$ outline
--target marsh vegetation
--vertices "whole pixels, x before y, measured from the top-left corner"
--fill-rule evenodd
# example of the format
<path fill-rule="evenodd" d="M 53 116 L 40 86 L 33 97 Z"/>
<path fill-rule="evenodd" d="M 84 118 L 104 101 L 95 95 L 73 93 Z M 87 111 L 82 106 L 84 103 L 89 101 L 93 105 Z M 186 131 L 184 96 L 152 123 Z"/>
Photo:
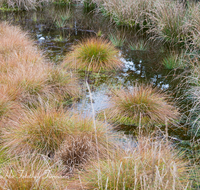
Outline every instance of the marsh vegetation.
<path fill-rule="evenodd" d="M 25 0 L 2 0 L 0 4 L 0 146 L 0 189 L 31 189 L 111 189 L 115 190 L 126 189 L 160 189 L 165 190 L 200 189 L 200 146 L 199 142 L 200 132 L 200 66 L 199 45 L 200 3 L 193 1 L 184 2 L 173 0 L 82 0 L 37 0 L 33 1 Z"/>

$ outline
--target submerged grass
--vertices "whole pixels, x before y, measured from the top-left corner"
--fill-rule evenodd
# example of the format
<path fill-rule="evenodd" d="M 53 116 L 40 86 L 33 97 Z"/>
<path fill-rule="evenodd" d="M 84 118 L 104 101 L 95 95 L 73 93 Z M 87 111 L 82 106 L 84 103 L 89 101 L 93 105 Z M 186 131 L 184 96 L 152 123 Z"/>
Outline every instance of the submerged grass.
<path fill-rule="evenodd" d="M 89 71 L 94 71 L 96 72 L 100 70 L 109 70 L 116 69 L 122 67 L 122 64 L 118 56 L 119 53 L 117 49 L 109 42 L 105 40 L 98 38 L 90 38 L 92 39 L 87 39 L 81 42 L 75 46 L 73 51 L 66 55 L 66 57 L 62 63 L 64 67 L 68 67 L 68 68 L 84 70 Z"/>

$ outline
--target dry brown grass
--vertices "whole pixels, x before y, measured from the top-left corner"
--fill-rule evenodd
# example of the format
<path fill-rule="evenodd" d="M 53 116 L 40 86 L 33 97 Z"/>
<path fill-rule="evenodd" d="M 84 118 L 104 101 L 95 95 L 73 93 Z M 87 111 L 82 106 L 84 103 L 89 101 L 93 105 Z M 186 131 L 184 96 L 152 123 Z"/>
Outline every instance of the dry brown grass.
<path fill-rule="evenodd" d="M 1 0 L 0 5 L 1 7 L 4 4 L 8 5 L 6 6 L 10 8 L 15 8 L 28 10 L 35 9 L 38 7 L 40 7 L 45 3 L 47 3 L 51 1 L 49 0 Z"/>
<path fill-rule="evenodd" d="M 112 160 L 103 160 L 98 163 L 96 162 L 89 167 L 86 174 L 83 174 L 83 178 L 88 185 L 88 189 L 114 189 L 112 190 L 121 189 L 145 189 L 143 190 L 152 189 L 156 190 L 161 189 L 176 189 L 178 190 L 187 189 L 189 182 L 189 178 L 187 164 L 182 155 L 169 145 L 162 140 L 154 140 L 150 138 L 139 138 L 134 147 L 130 147 L 130 151 L 127 152 L 123 150 L 118 152 L 114 155 Z"/>
<path fill-rule="evenodd" d="M 189 12 L 188 15 L 188 19 L 186 23 L 186 24 L 190 30 L 189 30 L 191 35 L 191 39 L 190 39 L 192 43 L 192 45 L 193 45 L 198 48 L 200 47 L 200 42 L 199 38 L 200 34 L 200 4 L 199 2 L 196 4 L 190 4 L 188 12 Z"/>
<path fill-rule="evenodd" d="M 149 15 L 148 15 L 154 8 L 155 1 L 151 0 L 139 0 L 141 1 L 135 0 L 129 0 L 125 1 L 121 0 L 93 0 L 93 2 L 97 3 L 98 6 L 99 4 L 100 10 L 102 6 L 104 11 L 104 12 L 111 16 L 111 17 L 117 24 L 134 26 L 140 25 L 138 26 L 143 27 L 145 22 L 146 23 L 149 24 L 150 20 L 149 19 Z M 162 0 L 158 1 L 162 3 L 164 1 Z"/>
<path fill-rule="evenodd" d="M 4 57 L 8 57 L 11 53 L 16 54 L 23 52 L 28 48 L 33 50 L 34 49 L 34 45 L 33 41 L 29 39 L 27 33 L 23 32 L 19 27 L 9 25 L 9 24 L 5 22 L 1 22 L 3 23 L 0 23 L 0 54 L 4 56 Z"/>
<path fill-rule="evenodd" d="M 110 70 L 120 68 L 122 67 L 122 64 L 119 58 L 119 53 L 117 49 L 109 42 L 105 40 L 98 38 L 90 38 L 92 39 L 87 39 L 74 46 L 74 50 L 68 54 L 66 56 L 62 64 L 63 66 L 64 67 L 89 71 Z"/>
<path fill-rule="evenodd" d="M 87 134 L 80 134 L 78 135 L 72 136 L 72 135 L 65 139 L 56 155 L 57 160 L 60 160 L 61 162 L 64 166 L 65 170 L 64 172 L 74 172 L 72 171 L 76 168 L 81 168 L 89 161 L 93 159 L 97 156 L 96 153 L 96 148 L 95 148 L 93 143 L 92 142 L 92 138 Z"/>
<path fill-rule="evenodd" d="M 15 117 L 13 118 L 17 118 L 19 116 L 22 110 L 21 105 L 14 101 L 13 100 L 12 94 L 8 95 L 7 92 L 8 92 L 6 88 L 5 90 L 3 86 L 1 86 L 0 91 L 0 127 L 5 126 L 5 125 L 8 121 L 8 119 Z"/>
<path fill-rule="evenodd" d="M 188 28 L 185 23 L 186 23 L 187 17 L 187 12 L 183 4 L 179 2 L 175 1 L 165 1 L 161 3 L 158 0 L 155 4 L 155 8 L 151 11 L 150 18 L 152 23 L 150 31 L 153 33 L 154 38 L 157 38 L 163 41 L 174 45 L 183 42 L 185 42 L 188 36 Z"/>

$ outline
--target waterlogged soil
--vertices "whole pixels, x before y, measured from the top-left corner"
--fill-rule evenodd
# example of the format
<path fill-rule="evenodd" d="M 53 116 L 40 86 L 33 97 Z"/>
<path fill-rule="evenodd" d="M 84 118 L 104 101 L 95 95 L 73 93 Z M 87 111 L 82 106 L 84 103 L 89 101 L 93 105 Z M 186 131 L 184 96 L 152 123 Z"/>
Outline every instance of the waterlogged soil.
<path fill-rule="evenodd" d="M 80 73 L 81 78 L 80 81 L 83 85 L 83 90 L 85 94 L 84 98 L 77 103 L 76 108 L 85 114 L 92 114 L 91 102 L 88 90 L 85 85 L 86 80 L 90 85 L 90 89 L 92 92 L 92 103 L 95 113 L 99 112 L 103 109 L 108 107 L 109 93 L 111 88 L 121 86 L 130 86 L 135 83 L 141 83 L 150 84 L 164 91 L 170 95 L 172 99 L 184 113 L 184 108 L 187 102 L 179 101 L 187 88 L 183 85 L 180 89 L 179 86 L 182 82 L 183 70 L 170 70 L 165 68 L 161 63 L 162 59 L 168 54 L 168 49 L 161 44 L 147 40 L 147 37 L 140 31 L 123 27 L 118 27 L 113 24 L 112 23 L 109 18 L 91 10 L 87 10 L 81 5 L 62 6 L 60 5 L 51 5 L 51 6 L 35 11 L 0 11 L 0 20 L 9 22 L 15 25 L 20 25 L 21 28 L 29 32 L 31 36 L 41 48 L 47 57 L 56 64 L 60 63 L 65 55 L 72 49 L 72 45 L 85 38 L 95 36 L 100 31 L 103 37 L 109 39 L 109 35 L 113 34 L 118 37 L 127 38 L 123 46 L 119 47 L 121 60 L 125 65 L 123 70 L 114 72 L 91 74 Z M 188 132 L 188 126 L 183 125 L 183 127 L 175 127 L 169 129 L 169 135 L 174 142 L 179 144 L 178 146 L 189 150 L 189 144 L 190 136 Z M 148 43 L 146 50 L 131 50 L 129 45 L 138 41 L 140 38 Z M 126 134 L 134 131 L 134 126 L 121 126 L 117 129 L 124 130 Z M 160 129 L 164 134 L 165 129 Z"/>

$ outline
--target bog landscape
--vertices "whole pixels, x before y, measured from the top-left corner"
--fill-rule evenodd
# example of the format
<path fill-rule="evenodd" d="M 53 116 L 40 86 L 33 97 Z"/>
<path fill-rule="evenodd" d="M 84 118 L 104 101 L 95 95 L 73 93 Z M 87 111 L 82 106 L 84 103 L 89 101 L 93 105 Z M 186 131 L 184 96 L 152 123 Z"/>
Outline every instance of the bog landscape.
<path fill-rule="evenodd" d="M 200 2 L 193 0 L 41 0 L 0 0 L 0 190 L 95 190 L 200 190 Z"/>

